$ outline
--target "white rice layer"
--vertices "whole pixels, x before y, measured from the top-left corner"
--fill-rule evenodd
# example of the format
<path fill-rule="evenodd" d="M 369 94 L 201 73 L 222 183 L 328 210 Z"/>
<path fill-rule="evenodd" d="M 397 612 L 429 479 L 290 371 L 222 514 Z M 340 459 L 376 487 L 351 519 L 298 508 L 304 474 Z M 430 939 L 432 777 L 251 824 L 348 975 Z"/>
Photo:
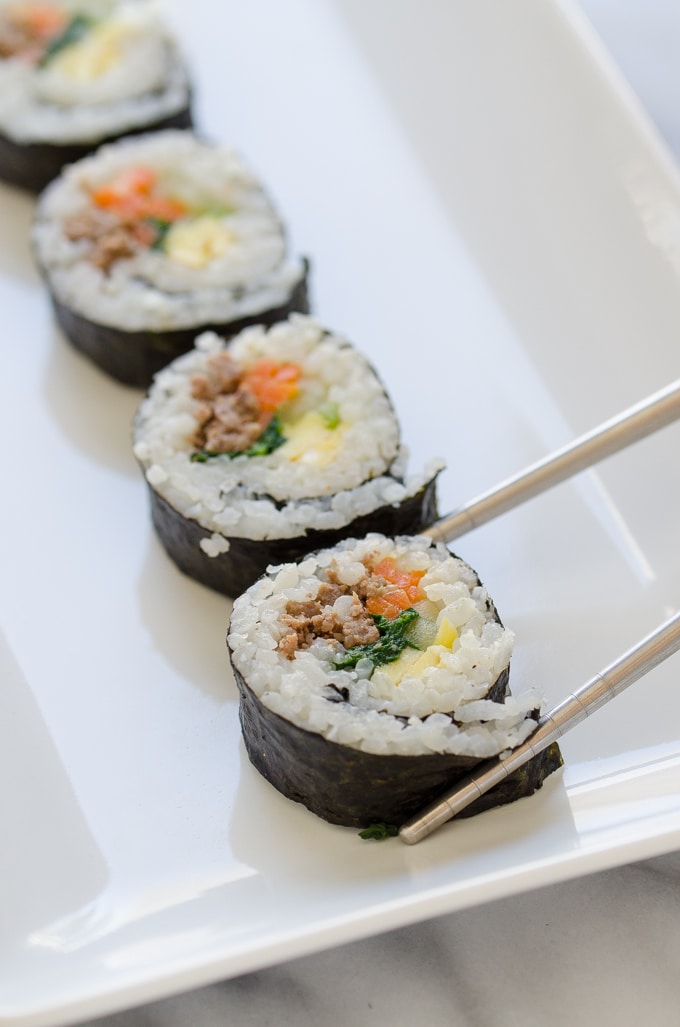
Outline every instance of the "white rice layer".
<path fill-rule="evenodd" d="M 187 72 L 175 41 L 160 17 L 156 4 L 144 2 L 116 3 L 111 0 L 59 0 L 54 5 L 72 15 L 83 14 L 104 19 L 92 37 L 77 44 L 83 52 L 73 60 L 75 47 L 67 60 L 64 56 L 41 65 L 18 56 L 0 60 L 0 131 L 18 143 L 88 144 L 107 137 L 150 126 L 185 109 L 189 105 L 190 87 Z M 116 59 L 101 60 L 103 70 L 96 74 L 97 54 L 93 52 L 93 41 L 105 52 L 108 45 Z M 16 0 L 0 0 L 0 9 L 16 5 Z"/>
<path fill-rule="evenodd" d="M 365 358 L 340 337 L 326 332 L 313 318 L 293 314 L 288 320 L 267 329 L 259 325 L 245 330 L 228 344 L 229 354 L 245 369 L 262 359 L 298 365 L 302 371 L 298 396 L 286 411 L 283 419 L 292 425 L 302 423 L 305 415 L 332 403 L 340 422 L 333 432 L 323 433 L 318 446 L 303 454 L 288 444 L 265 456 L 220 456 L 198 464 L 190 459 L 195 449 L 190 440 L 197 427 L 197 402 L 191 395 L 191 377 L 205 371 L 211 355 L 225 349 L 225 342 L 212 332 L 198 337 L 195 349 L 159 372 L 135 421 L 134 451 L 151 486 L 185 517 L 192 518 L 215 535 L 203 548 L 211 556 L 227 549 L 229 536 L 256 539 L 297 537 L 309 529 L 338 529 L 381 506 L 395 504 L 416 493 L 441 465 L 428 467 L 423 474 L 402 482 L 405 454 L 400 446 L 398 422 L 384 388 Z M 325 459 L 323 447 L 333 446 L 332 459 Z"/>
<path fill-rule="evenodd" d="M 488 595 L 469 566 L 441 546 L 423 538 L 391 540 L 373 533 L 361 541 L 349 540 L 295 564 L 276 566 L 234 602 L 228 640 L 234 665 L 265 706 L 290 722 L 350 748 L 377 754 L 421 755 L 433 752 L 488 758 L 523 742 L 536 726 L 529 713 L 540 705 L 534 690 L 496 703 L 484 698 L 500 674 L 509 666 L 514 636 L 494 619 Z M 417 676 L 404 676 L 396 686 L 388 674 L 378 667 L 369 678 L 365 667 L 339 671 L 333 664 L 333 650 L 327 641 L 318 638 L 308 649 L 297 650 L 292 661 L 276 650 L 278 642 L 290 630 L 280 621 L 288 602 L 313 600 L 331 562 L 335 563 L 339 579 L 354 583 L 361 572 L 360 560 L 377 553 L 407 562 L 410 569 L 427 571 L 419 583 L 428 598 L 439 606 L 439 615 L 457 623 L 458 637 L 449 651 L 440 653 L 440 661 Z M 337 702 L 339 690 L 348 695 L 347 702 Z"/>
<path fill-rule="evenodd" d="M 41 195 L 32 236 L 37 258 L 58 301 L 92 321 L 130 331 L 144 330 L 157 331 L 213 323 L 226 323 L 285 305 L 304 274 L 303 261 L 289 259 L 282 224 L 258 181 L 233 151 L 208 144 L 187 131 L 172 130 L 121 140 L 68 167 Z M 190 206 L 212 208 L 231 241 L 223 251 L 202 266 L 191 266 L 174 259 L 161 249 L 146 248 L 103 271 L 87 260 L 88 241 L 69 239 L 64 230 L 64 220 L 92 208 L 91 192 L 106 184 L 128 168 L 142 165 L 155 171 L 167 192 Z"/>

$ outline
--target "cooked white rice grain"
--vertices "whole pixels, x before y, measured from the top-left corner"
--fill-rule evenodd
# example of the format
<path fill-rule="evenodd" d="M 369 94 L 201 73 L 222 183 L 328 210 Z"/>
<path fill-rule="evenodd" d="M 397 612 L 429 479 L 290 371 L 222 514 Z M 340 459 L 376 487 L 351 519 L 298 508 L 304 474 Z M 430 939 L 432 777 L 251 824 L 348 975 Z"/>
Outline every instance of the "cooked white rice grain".
<path fill-rule="evenodd" d="M 66 168 L 41 196 L 33 229 L 33 241 L 37 260 L 57 301 L 90 321 L 128 331 L 163 331 L 210 324 L 224 324 L 287 305 L 306 272 L 303 261 L 288 257 L 284 229 L 262 186 L 232 150 L 207 143 L 188 131 L 169 130 L 116 142 Z M 222 252 L 199 266 L 191 266 L 160 248 L 141 247 L 131 256 L 115 261 L 108 269 L 101 269 L 87 259 L 88 242 L 69 239 L 64 230 L 65 220 L 92 208 L 91 193 L 122 172 L 139 164 L 154 170 L 168 193 L 189 205 L 215 209 L 214 217 L 231 241 Z"/>
<path fill-rule="evenodd" d="M 190 103 L 190 88 L 187 72 L 176 43 L 160 15 L 157 4 L 146 2 L 116 3 L 111 0 L 55 0 L 54 5 L 70 15 L 85 15 L 98 19 L 98 24 L 79 41 L 44 64 L 29 61 L 19 56 L 0 59 L 0 131 L 17 143 L 94 144 L 98 140 L 151 126 L 184 110 Z M 0 10 L 17 5 L 15 0 L 0 0 Z"/>
<path fill-rule="evenodd" d="M 314 319 L 301 315 L 293 315 L 286 321 L 267 329 L 259 325 L 244 331 L 228 344 L 229 354 L 246 369 L 262 359 L 294 363 L 301 367 L 300 392 L 287 416 L 298 421 L 332 396 L 341 420 L 339 442 L 331 462 L 291 459 L 286 443 L 266 456 L 223 456 L 200 463 L 192 462 L 192 433 L 199 426 L 194 416 L 198 405 L 191 393 L 191 378 L 205 369 L 211 355 L 226 346 L 214 332 L 199 336 L 194 350 L 178 359 L 158 374 L 136 418 L 133 448 L 151 486 L 181 515 L 195 518 L 207 531 L 247 539 L 290 538 L 302 535 L 309 529 L 340 529 L 356 518 L 419 492 L 441 466 L 439 462 L 401 485 L 392 475 L 404 473 L 404 457 L 396 415 L 380 381 L 363 356 L 341 338 L 325 331 Z"/>
<path fill-rule="evenodd" d="M 405 755 L 444 753 L 484 758 L 493 756 L 524 741 L 536 726 L 531 714 L 540 704 L 535 691 L 497 701 L 484 698 L 502 673 L 509 667 L 514 635 L 498 622 L 493 605 L 471 568 L 440 545 L 421 537 L 392 539 L 372 533 L 362 540 L 348 540 L 297 565 L 290 564 L 275 568 L 234 602 L 228 639 L 233 664 L 253 692 L 268 709 L 303 729 L 314 731 L 325 738 L 367 753 Z M 386 556 L 427 570 L 419 585 L 430 596 L 437 594 L 441 617 L 450 614 L 447 593 L 466 594 L 469 617 L 459 621 L 458 636 L 450 648 L 436 647 L 439 664 L 416 676 L 407 672 L 396 685 L 384 669 L 363 666 L 339 671 L 332 660 L 337 648 L 318 638 L 308 649 L 298 649 L 291 660 L 275 648 L 290 629 L 280 620 L 290 600 L 314 599 L 331 563 L 339 580 L 356 580 L 357 562 L 370 558 L 374 563 Z M 329 684 L 349 695 L 347 702 L 328 701 Z M 261 659 L 264 649 L 269 654 L 265 665 Z"/>

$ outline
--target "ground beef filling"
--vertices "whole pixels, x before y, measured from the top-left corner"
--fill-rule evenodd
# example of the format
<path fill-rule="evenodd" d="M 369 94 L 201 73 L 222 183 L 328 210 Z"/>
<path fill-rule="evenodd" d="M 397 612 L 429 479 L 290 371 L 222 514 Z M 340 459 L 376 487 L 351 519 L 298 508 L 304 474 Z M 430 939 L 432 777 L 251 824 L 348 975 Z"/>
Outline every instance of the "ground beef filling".
<path fill-rule="evenodd" d="M 30 33 L 25 27 L 4 19 L 0 23 L 0 58 L 7 58 L 30 55 L 33 50 L 39 55 L 41 48 L 41 40 Z"/>
<path fill-rule="evenodd" d="M 304 602 L 290 601 L 280 619 L 281 624 L 288 630 L 278 642 L 278 651 L 292 661 L 296 651 L 308 648 L 317 637 L 341 644 L 345 651 L 361 645 L 375 643 L 380 636 L 373 618 L 364 605 L 367 598 L 372 595 L 377 595 L 389 588 L 389 583 L 381 576 L 368 573 L 357 583 L 351 587 L 338 580 L 336 569 L 332 565 L 327 572 L 327 581 L 321 583 L 316 598 Z M 351 604 L 343 603 L 336 607 L 336 600 L 343 596 L 351 596 Z"/>
<path fill-rule="evenodd" d="M 211 355 L 207 361 L 208 373 L 193 376 L 190 383 L 192 397 L 199 401 L 193 413 L 199 425 L 189 442 L 199 450 L 211 453 L 244 453 L 259 439 L 271 418 L 271 414 L 262 410 L 255 395 L 242 381 L 242 369 L 225 350 Z"/>
<path fill-rule="evenodd" d="M 72 241 L 84 240 L 91 243 L 87 256 L 88 261 L 103 272 L 108 272 L 112 265 L 118 261 L 132 256 L 141 248 L 133 225 L 124 223 L 116 216 L 109 211 L 93 209 L 75 214 L 66 219 L 64 223 L 64 233 Z"/>
<path fill-rule="evenodd" d="M 157 244 L 162 235 L 162 226 L 149 220 L 138 221 L 133 214 L 127 219 L 118 214 L 106 209 L 93 208 L 76 213 L 66 218 L 63 227 L 65 236 L 73 241 L 86 241 L 91 243 L 85 259 L 106 274 L 117 261 L 127 259 L 144 249 Z"/>

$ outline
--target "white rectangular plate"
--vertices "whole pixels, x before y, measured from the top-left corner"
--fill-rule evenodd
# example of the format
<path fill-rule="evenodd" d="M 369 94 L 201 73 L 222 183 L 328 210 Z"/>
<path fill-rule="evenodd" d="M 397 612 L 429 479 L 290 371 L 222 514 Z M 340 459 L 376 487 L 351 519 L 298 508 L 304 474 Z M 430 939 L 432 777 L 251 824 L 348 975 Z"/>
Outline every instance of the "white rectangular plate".
<path fill-rule="evenodd" d="M 533 799 L 445 828 L 420 846 L 362 843 L 353 831 L 329 826 L 275 793 L 251 768 L 240 745 L 236 692 L 223 645 L 231 604 L 178 574 L 151 532 L 144 484 L 129 449 L 130 423 L 140 395 L 111 382 L 72 350 L 56 330 L 28 249 L 31 200 L 0 188 L 0 307 L 3 313 L 4 492 L 0 596 L 1 705 L 0 1023 L 39 1027 L 99 1014 L 483 901 L 672 849 L 680 843 L 680 695 L 675 657 L 564 740 L 565 768 Z M 168 3 L 195 72 L 198 124 L 207 135 L 235 145 L 266 182 L 290 228 L 292 249 L 312 257 L 314 312 L 370 356 L 394 398 L 415 465 L 444 455 L 441 508 L 446 511 L 678 377 L 680 197 L 675 169 L 603 54 L 572 10 L 554 2 L 362 0 L 259 0 L 237 5 Z M 476 567 L 517 638 L 513 686 L 539 685 L 552 705 L 677 610 L 680 591 L 678 432 L 676 425 L 459 541 L 455 549 Z"/>

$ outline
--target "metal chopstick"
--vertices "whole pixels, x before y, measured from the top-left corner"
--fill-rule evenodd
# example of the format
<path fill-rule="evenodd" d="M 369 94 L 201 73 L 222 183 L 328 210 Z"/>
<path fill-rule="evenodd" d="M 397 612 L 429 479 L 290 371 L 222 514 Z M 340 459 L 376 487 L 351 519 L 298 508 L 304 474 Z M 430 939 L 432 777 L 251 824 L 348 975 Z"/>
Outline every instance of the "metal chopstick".
<path fill-rule="evenodd" d="M 421 533 L 438 541 L 449 542 L 564 480 L 680 418 L 680 379 L 653 394 L 565 446 L 472 500 L 436 522 Z"/>
<path fill-rule="evenodd" d="M 667 658 L 680 649 L 680 613 L 678 613 L 552 709 L 541 717 L 533 734 L 506 757 L 487 761 L 452 789 L 402 826 L 399 832 L 400 839 L 407 844 L 414 844 L 422 840 L 480 796 L 502 781 L 526 762 Z"/>

